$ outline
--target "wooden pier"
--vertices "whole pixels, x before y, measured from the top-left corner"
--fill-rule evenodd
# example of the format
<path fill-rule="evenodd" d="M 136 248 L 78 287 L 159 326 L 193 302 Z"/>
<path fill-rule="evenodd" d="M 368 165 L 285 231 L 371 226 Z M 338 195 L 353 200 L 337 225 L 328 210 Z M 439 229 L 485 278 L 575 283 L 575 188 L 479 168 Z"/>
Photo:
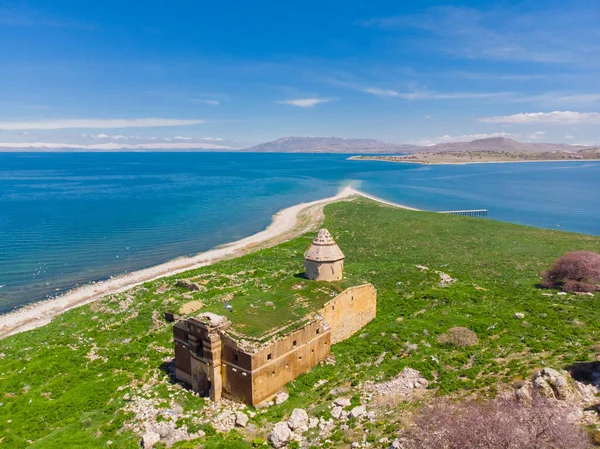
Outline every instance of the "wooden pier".
<path fill-rule="evenodd" d="M 488 214 L 488 210 L 484 209 L 479 209 L 481 210 L 463 210 L 451 211 L 447 211 L 439 212 L 445 214 L 449 214 L 465 216 L 469 216 L 486 217 Z"/>

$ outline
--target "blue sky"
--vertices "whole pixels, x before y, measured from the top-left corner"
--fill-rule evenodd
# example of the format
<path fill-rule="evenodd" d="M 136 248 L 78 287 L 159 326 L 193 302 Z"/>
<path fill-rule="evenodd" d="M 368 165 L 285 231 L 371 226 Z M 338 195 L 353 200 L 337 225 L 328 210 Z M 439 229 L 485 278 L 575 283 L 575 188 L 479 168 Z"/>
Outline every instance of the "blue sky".
<path fill-rule="evenodd" d="M 60 0 L 0 1 L 0 147 L 75 147 L 80 149 L 222 147 L 242 147 L 286 136 L 327 136 L 373 138 L 400 143 L 427 144 L 492 136 L 508 136 L 522 141 L 600 144 L 600 4 L 596 1 L 388 1 L 241 1 L 219 2 L 189 1 L 72 1 Z"/>

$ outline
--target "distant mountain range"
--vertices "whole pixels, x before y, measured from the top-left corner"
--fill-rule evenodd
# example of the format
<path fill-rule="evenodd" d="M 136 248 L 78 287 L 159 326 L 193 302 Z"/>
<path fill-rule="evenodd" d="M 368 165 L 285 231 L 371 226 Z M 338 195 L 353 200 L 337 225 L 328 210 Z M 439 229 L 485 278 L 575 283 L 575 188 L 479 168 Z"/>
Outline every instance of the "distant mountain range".
<path fill-rule="evenodd" d="M 241 150 L 251 152 L 273 152 L 296 153 L 336 153 L 363 154 L 404 153 L 421 148 L 417 146 L 405 144 L 397 144 L 371 139 L 358 139 L 327 137 L 286 137 L 274 141 L 261 144 Z"/>
<path fill-rule="evenodd" d="M 474 140 L 469 142 L 448 142 L 426 147 L 414 148 L 407 152 L 413 153 L 432 152 L 445 152 L 490 151 L 532 153 L 555 152 L 574 152 L 586 148 L 585 146 L 578 146 L 566 144 L 536 143 L 522 143 L 509 138 L 499 137 L 495 138 L 490 138 Z"/>
<path fill-rule="evenodd" d="M 396 144 L 373 139 L 359 139 L 328 137 L 286 137 L 274 141 L 261 144 L 241 150 L 251 152 L 315 153 L 380 154 L 390 154 L 425 153 L 484 151 L 532 153 L 555 152 L 573 152 L 578 151 L 587 147 L 565 144 L 539 143 L 522 143 L 512 139 L 503 137 L 479 139 L 468 142 L 450 142 L 429 146 L 420 146 L 408 144 Z"/>

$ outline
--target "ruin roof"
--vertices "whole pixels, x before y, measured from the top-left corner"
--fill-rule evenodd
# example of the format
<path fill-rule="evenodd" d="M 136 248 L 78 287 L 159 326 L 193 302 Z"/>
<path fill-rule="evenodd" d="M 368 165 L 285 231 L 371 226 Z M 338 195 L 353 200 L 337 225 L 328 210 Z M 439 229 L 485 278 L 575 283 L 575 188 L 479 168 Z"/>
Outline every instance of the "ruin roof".
<path fill-rule="evenodd" d="M 336 243 L 327 229 L 321 229 L 308 250 L 305 254 L 305 259 L 317 262 L 333 262 L 344 259 L 344 255 Z"/>

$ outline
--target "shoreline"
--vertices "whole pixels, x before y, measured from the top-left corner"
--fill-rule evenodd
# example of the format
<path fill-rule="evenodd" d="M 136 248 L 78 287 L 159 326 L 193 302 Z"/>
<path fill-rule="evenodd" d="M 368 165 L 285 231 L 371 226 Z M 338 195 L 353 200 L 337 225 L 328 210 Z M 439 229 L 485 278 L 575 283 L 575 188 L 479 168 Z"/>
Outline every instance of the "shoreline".
<path fill-rule="evenodd" d="M 471 161 L 459 162 L 428 162 L 409 160 L 390 160 L 381 158 L 359 157 L 354 156 L 347 158 L 347 160 L 360 161 L 369 161 L 393 163 L 403 163 L 423 165 L 466 165 L 489 164 L 519 163 L 544 163 L 581 162 L 600 162 L 600 159 L 587 159 L 541 160 L 531 160 L 509 161 L 481 161 L 475 162 Z"/>
<path fill-rule="evenodd" d="M 340 190 L 335 196 L 306 203 L 301 203 L 276 212 L 270 225 L 265 229 L 242 239 L 213 248 L 190 257 L 181 257 L 150 267 L 114 277 L 106 280 L 87 284 L 50 299 L 30 304 L 0 316 L 0 339 L 12 335 L 47 325 L 52 319 L 69 310 L 91 303 L 108 295 L 124 292 L 141 284 L 213 264 L 221 261 L 238 257 L 289 240 L 316 228 L 324 220 L 323 207 L 334 202 L 351 200 L 355 197 L 360 196 L 386 205 L 416 211 L 420 210 L 408 206 L 384 200 L 375 196 L 364 193 L 348 186 Z"/>

